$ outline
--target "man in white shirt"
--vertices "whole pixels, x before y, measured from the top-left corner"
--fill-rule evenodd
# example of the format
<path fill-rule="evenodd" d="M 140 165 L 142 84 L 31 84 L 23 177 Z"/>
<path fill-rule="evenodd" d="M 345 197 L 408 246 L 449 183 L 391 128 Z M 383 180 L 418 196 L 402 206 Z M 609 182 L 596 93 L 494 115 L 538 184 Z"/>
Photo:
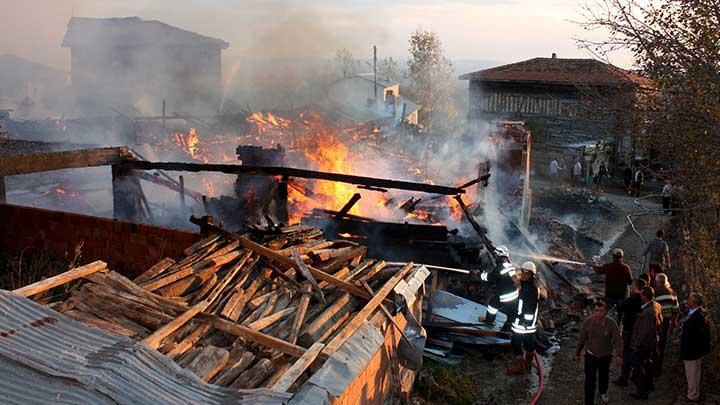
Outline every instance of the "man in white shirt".
<path fill-rule="evenodd" d="M 667 214 L 671 214 L 672 210 L 671 209 L 671 201 L 673 189 L 670 179 L 669 181 L 668 179 L 662 190 L 662 197 L 663 213 L 667 215 Z"/>
<path fill-rule="evenodd" d="M 582 166 L 579 160 L 576 160 L 576 161 L 573 167 L 572 174 L 572 183 L 575 184 L 579 182 L 580 182 L 581 178 L 582 170 Z"/>
<path fill-rule="evenodd" d="M 561 168 L 557 160 L 553 159 L 550 163 L 550 168 L 549 166 L 550 172 L 550 176 L 554 179 L 558 177 L 558 173 Z"/>

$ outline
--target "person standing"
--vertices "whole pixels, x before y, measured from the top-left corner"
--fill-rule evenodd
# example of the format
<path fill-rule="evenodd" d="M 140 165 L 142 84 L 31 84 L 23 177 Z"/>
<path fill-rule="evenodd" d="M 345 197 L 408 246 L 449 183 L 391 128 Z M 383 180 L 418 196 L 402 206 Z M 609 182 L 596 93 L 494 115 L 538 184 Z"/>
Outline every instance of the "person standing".
<path fill-rule="evenodd" d="M 632 190 L 633 174 L 632 168 L 628 164 L 625 168 L 623 173 L 625 190 L 627 194 L 631 194 Z"/>
<path fill-rule="evenodd" d="M 561 170 L 562 169 L 560 165 L 557 160 L 558 159 L 554 159 L 550 162 L 549 169 L 549 173 L 552 179 L 557 179 L 559 175 L 559 170 Z"/>
<path fill-rule="evenodd" d="M 531 367 L 535 352 L 535 344 L 539 307 L 539 291 L 535 281 L 535 277 L 537 273 L 536 267 L 533 262 L 527 261 L 521 267 L 521 279 L 517 310 L 513 321 L 511 325 L 512 334 L 511 343 L 516 356 L 516 365 L 506 369 L 507 374 L 511 375 L 516 374 L 524 374 L 529 372 Z M 526 351 L 523 357 L 523 347 Z"/>
<path fill-rule="evenodd" d="M 637 389 L 637 393 L 630 393 L 630 396 L 636 399 L 648 400 L 648 394 L 653 386 L 653 380 L 652 357 L 657 347 L 659 329 L 662 323 L 662 309 L 654 300 L 654 290 L 650 287 L 644 287 L 641 293 L 642 306 L 633 326 L 633 330 L 631 340 L 631 358 L 633 371 L 634 375 L 633 380 Z"/>
<path fill-rule="evenodd" d="M 617 379 L 613 381 L 613 384 L 623 387 L 628 386 L 628 381 L 630 374 L 631 342 L 632 332 L 635 320 L 641 310 L 642 304 L 640 295 L 642 290 L 647 284 L 642 278 L 637 278 L 633 281 L 631 294 L 619 307 L 622 317 L 623 359 L 625 360 L 622 365 L 621 374 Z"/>
<path fill-rule="evenodd" d="M 586 348 L 584 359 L 585 384 L 584 388 L 586 405 L 594 405 L 596 382 L 602 403 L 609 403 L 608 394 L 609 369 L 613 356 L 613 351 L 616 355 L 616 363 L 618 367 L 622 366 L 623 356 L 622 341 L 619 329 L 615 321 L 607 316 L 608 312 L 607 305 L 603 300 L 594 302 L 593 314 L 584 321 L 580 333 L 576 351 L 576 364 L 580 364 L 582 350 Z"/>
<path fill-rule="evenodd" d="M 504 246 L 498 246 L 495 250 L 495 255 L 497 259 L 495 268 L 491 271 L 484 271 L 480 273 L 479 277 L 481 281 L 492 283 L 495 285 L 495 293 L 488 302 L 486 315 L 484 320 L 485 324 L 494 325 L 498 311 L 507 315 L 506 320 L 509 320 L 515 311 L 519 290 L 515 283 L 515 279 L 517 271 L 515 267 L 511 262 L 508 248 Z"/>
<path fill-rule="evenodd" d="M 655 377 L 662 375 L 662 367 L 668 335 L 674 327 L 679 317 L 679 304 L 677 296 L 671 286 L 666 274 L 656 274 L 655 283 L 656 286 L 655 291 L 656 296 L 655 301 L 662 307 L 663 321 L 659 334 L 658 347 L 655 353 L 654 364 Z"/>
<path fill-rule="evenodd" d="M 660 228 L 656 233 L 656 238 L 652 241 L 648 243 L 642 255 L 648 257 L 649 268 L 651 272 L 654 270 L 656 274 L 665 272 L 670 266 L 669 248 L 667 243 L 664 239 L 664 231 Z M 655 282 L 652 278 L 650 282 Z"/>
<path fill-rule="evenodd" d="M 630 266 L 623 262 L 624 253 L 622 249 L 617 248 L 613 252 L 613 261 L 602 265 L 593 264 L 593 267 L 598 274 L 605 274 L 605 300 L 608 305 L 608 310 L 619 305 L 627 298 L 628 287 L 632 282 L 632 272 Z M 622 322 L 622 313 L 616 309 L 618 316 L 618 322 Z"/>
<path fill-rule="evenodd" d="M 571 181 L 572 185 L 581 185 L 582 183 L 582 165 L 579 159 L 576 159 L 575 163 L 572 170 L 572 176 Z"/>
<path fill-rule="evenodd" d="M 635 196 L 636 197 L 640 197 L 640 193 L 641 187 L 644 181 L 644 175 L 642 170 L 640 166 L 638 164 L 633 174 L 632 190 Z"/>
<path fill-rule="evenodd" d="M 672 208 L 672 198 L 673 188 L 670 180 L 668 180 L 664 186 L 661 193 L 662 199 L 663 213 L 667 215 L 672 213 L 671 206 Z"/>
<path fill-rule="evenodd" d="M 607 168 L 605 164 L 605 162 L 602 162 L 599 167 L 597 177 L 597 181 L 596 183 L 598 187 L 599 190 L 600 188 L 601 190 L 604 179 L 608 176 L 609 173 Z"/>
<path fill-rule="evenodd" d="M 699 402 L 700 394 L 700 386 L 702 366 L 702 360 L 711 350 L 710 330 L 702 306 L 704 302 L 703 296 L 700 293 L 694 292 L 690 294 L 688 301 L 689 312 L 686 319 L 683 323 L 681 337 L 681 357 L 684 363 L 688 389 L 686 397 L 688 401 L 695 402 Z"/>

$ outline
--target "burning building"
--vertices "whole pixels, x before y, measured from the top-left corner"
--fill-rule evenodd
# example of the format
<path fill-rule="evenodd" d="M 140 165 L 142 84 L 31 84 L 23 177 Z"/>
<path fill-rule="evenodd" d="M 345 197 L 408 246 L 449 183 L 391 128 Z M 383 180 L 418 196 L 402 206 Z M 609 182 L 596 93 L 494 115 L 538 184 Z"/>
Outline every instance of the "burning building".
<path fill-rule="evenodd" d="M 649 83 L 647 79 L 632 72 L 592 59 L 562 59 L 553 54 L 552 58 L 537 58 L 461 75 L 460 79 L 469 80 L 469 119 L 478 121 L 501 120 L 523 120 L 534 135 L 534 167 L 546 167 L 551 159 L 562 157 L 567 146 L 582 143 L 595 143 L 602 141 L 616 144 L 616 158 L 628 154 L 632 147 L 631 135 L 623 124 L 639 89 Z"/>
<path fill-rule="evenodd" d="M 100 19 L 72 17 L 61 45 L 71 50 L 71 79 L 79 107 L 85 111 L 108 106 L 132 106 L 143 110 L 158 109 L 164 99 L 168 101 L 169 107 L 177 111 L 216 111 L 221 99 L 221 51 L 229 46 L 227 42 L 174 27 L 159 21 L 146 21 L 137 17 Z"/>

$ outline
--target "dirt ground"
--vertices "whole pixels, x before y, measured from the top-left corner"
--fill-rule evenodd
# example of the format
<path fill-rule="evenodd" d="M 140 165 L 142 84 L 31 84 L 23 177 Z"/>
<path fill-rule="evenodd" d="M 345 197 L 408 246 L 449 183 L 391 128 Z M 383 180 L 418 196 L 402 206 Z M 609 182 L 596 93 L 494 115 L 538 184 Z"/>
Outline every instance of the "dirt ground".
<path fill-rule="evenodd" d="M 540 404 L 583 404 L 583 375 L 582 366 L 575 363 L 574 355 L 579 325 L 561 341 L 562 350 L 554 356 L 551 368 L 546 376 L 546 385 Z M 636 390 L 631 386 L 622 389 L 610 383 L 609 394 L 611 403 L 634 404 L 646 403 L 661 404 L 683 404 L 685 391 L 684 369 L 679 356 L 679 331 L 675 330 L 669 342 L 662 376 L 655 381 L 655 391 L 650 394 L 650 401 L 636 401 L 628 395 Z M 624 250 L 627 262 L 633 269 L 635 275 L 639 274 L 642 263 L 643 243 L 636 233 L 628 226 L 605 252 L 618 247 Z M 660 227 L 667 229 L 672 227 L 668 217 L 660 216 L 641 216 L 633 219 L 636 229 L 648 240 L 652 239 L 656 230 Z M 634 203 L 632 198 L 621 193 L 606 193 L 606 197 L 625 215 L 641 211 Z M 682 277 L 678 274 L 673 274 L 671 269 L 670 276 L 680 294 L 684 295 L 681 287 Z M 593 289 L 600 292 L 603 288 L 603 278 L 599 276 L 593 278 Z M 613 365 L 610 376 L 611 380 L 616 379 L 620 371 Z M 650 209 L 659 209 L 659 203 L 643 202 Z M 714 399 L 710 398 L 704 403 L 719 403 Z M 606 231 L 612 232 L 610 226 Z"/>

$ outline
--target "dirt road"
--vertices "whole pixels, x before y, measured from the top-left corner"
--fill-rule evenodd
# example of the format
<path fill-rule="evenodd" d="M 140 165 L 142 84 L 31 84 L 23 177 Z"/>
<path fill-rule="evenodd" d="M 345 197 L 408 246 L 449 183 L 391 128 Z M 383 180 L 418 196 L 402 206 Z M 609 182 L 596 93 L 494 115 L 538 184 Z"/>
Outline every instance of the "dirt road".
<path fill-rule="evenodd" d="M 582 365 L 576 365 L 574 356 L 578 331 L 576 330 L 561 342 L 562 351 L 556 354 L 550 371 L 546 378 L 546 387 L 541 402 L 543 404 L 582 404 L 584 400 L 583 388 L 584 380 Z M 610 384 L 609 392 L 610 403 L 635 404 L 653 403 L 657 405 L 683 403 L 685 385 L 683 365 L 679 358 L 679 350 L 678 335 L 676 330 L 668 344 L 663 375 L 655 381 L 655 391 L 650 394 L 650 401 L 635 401 L 629 394 L 636 391 L 633 386 L 622 388 Z M 625 251 L 625 261 L 632 267 L 635 274 L 639 274 L 642 261 L 643 242 L 629 225 L 609 247 L 602 250 L 609 253 L 617 246 Z M 636 229 L 648 240 L 654 238 L 655 231 L 660 227 L 668 226 L 669 217 L 660 216 L 640 216 L 633 219 Z M 633 198 L 620 194 L 607 194 L 606 197 L 625 215 L 641 211 L 633 202 Z M 603 291 L 603 276 L 593 277 L 593 290 Z M 612 365 L 610 379 L 616 379 L 620 371 Z M 660 208 L 658 203 L 645 202 L 644 205 L 654 210 Z M 608 234 L 605 238 L 613 236 Z M 671 273 L 671 279 L 675 278 Z"/>

